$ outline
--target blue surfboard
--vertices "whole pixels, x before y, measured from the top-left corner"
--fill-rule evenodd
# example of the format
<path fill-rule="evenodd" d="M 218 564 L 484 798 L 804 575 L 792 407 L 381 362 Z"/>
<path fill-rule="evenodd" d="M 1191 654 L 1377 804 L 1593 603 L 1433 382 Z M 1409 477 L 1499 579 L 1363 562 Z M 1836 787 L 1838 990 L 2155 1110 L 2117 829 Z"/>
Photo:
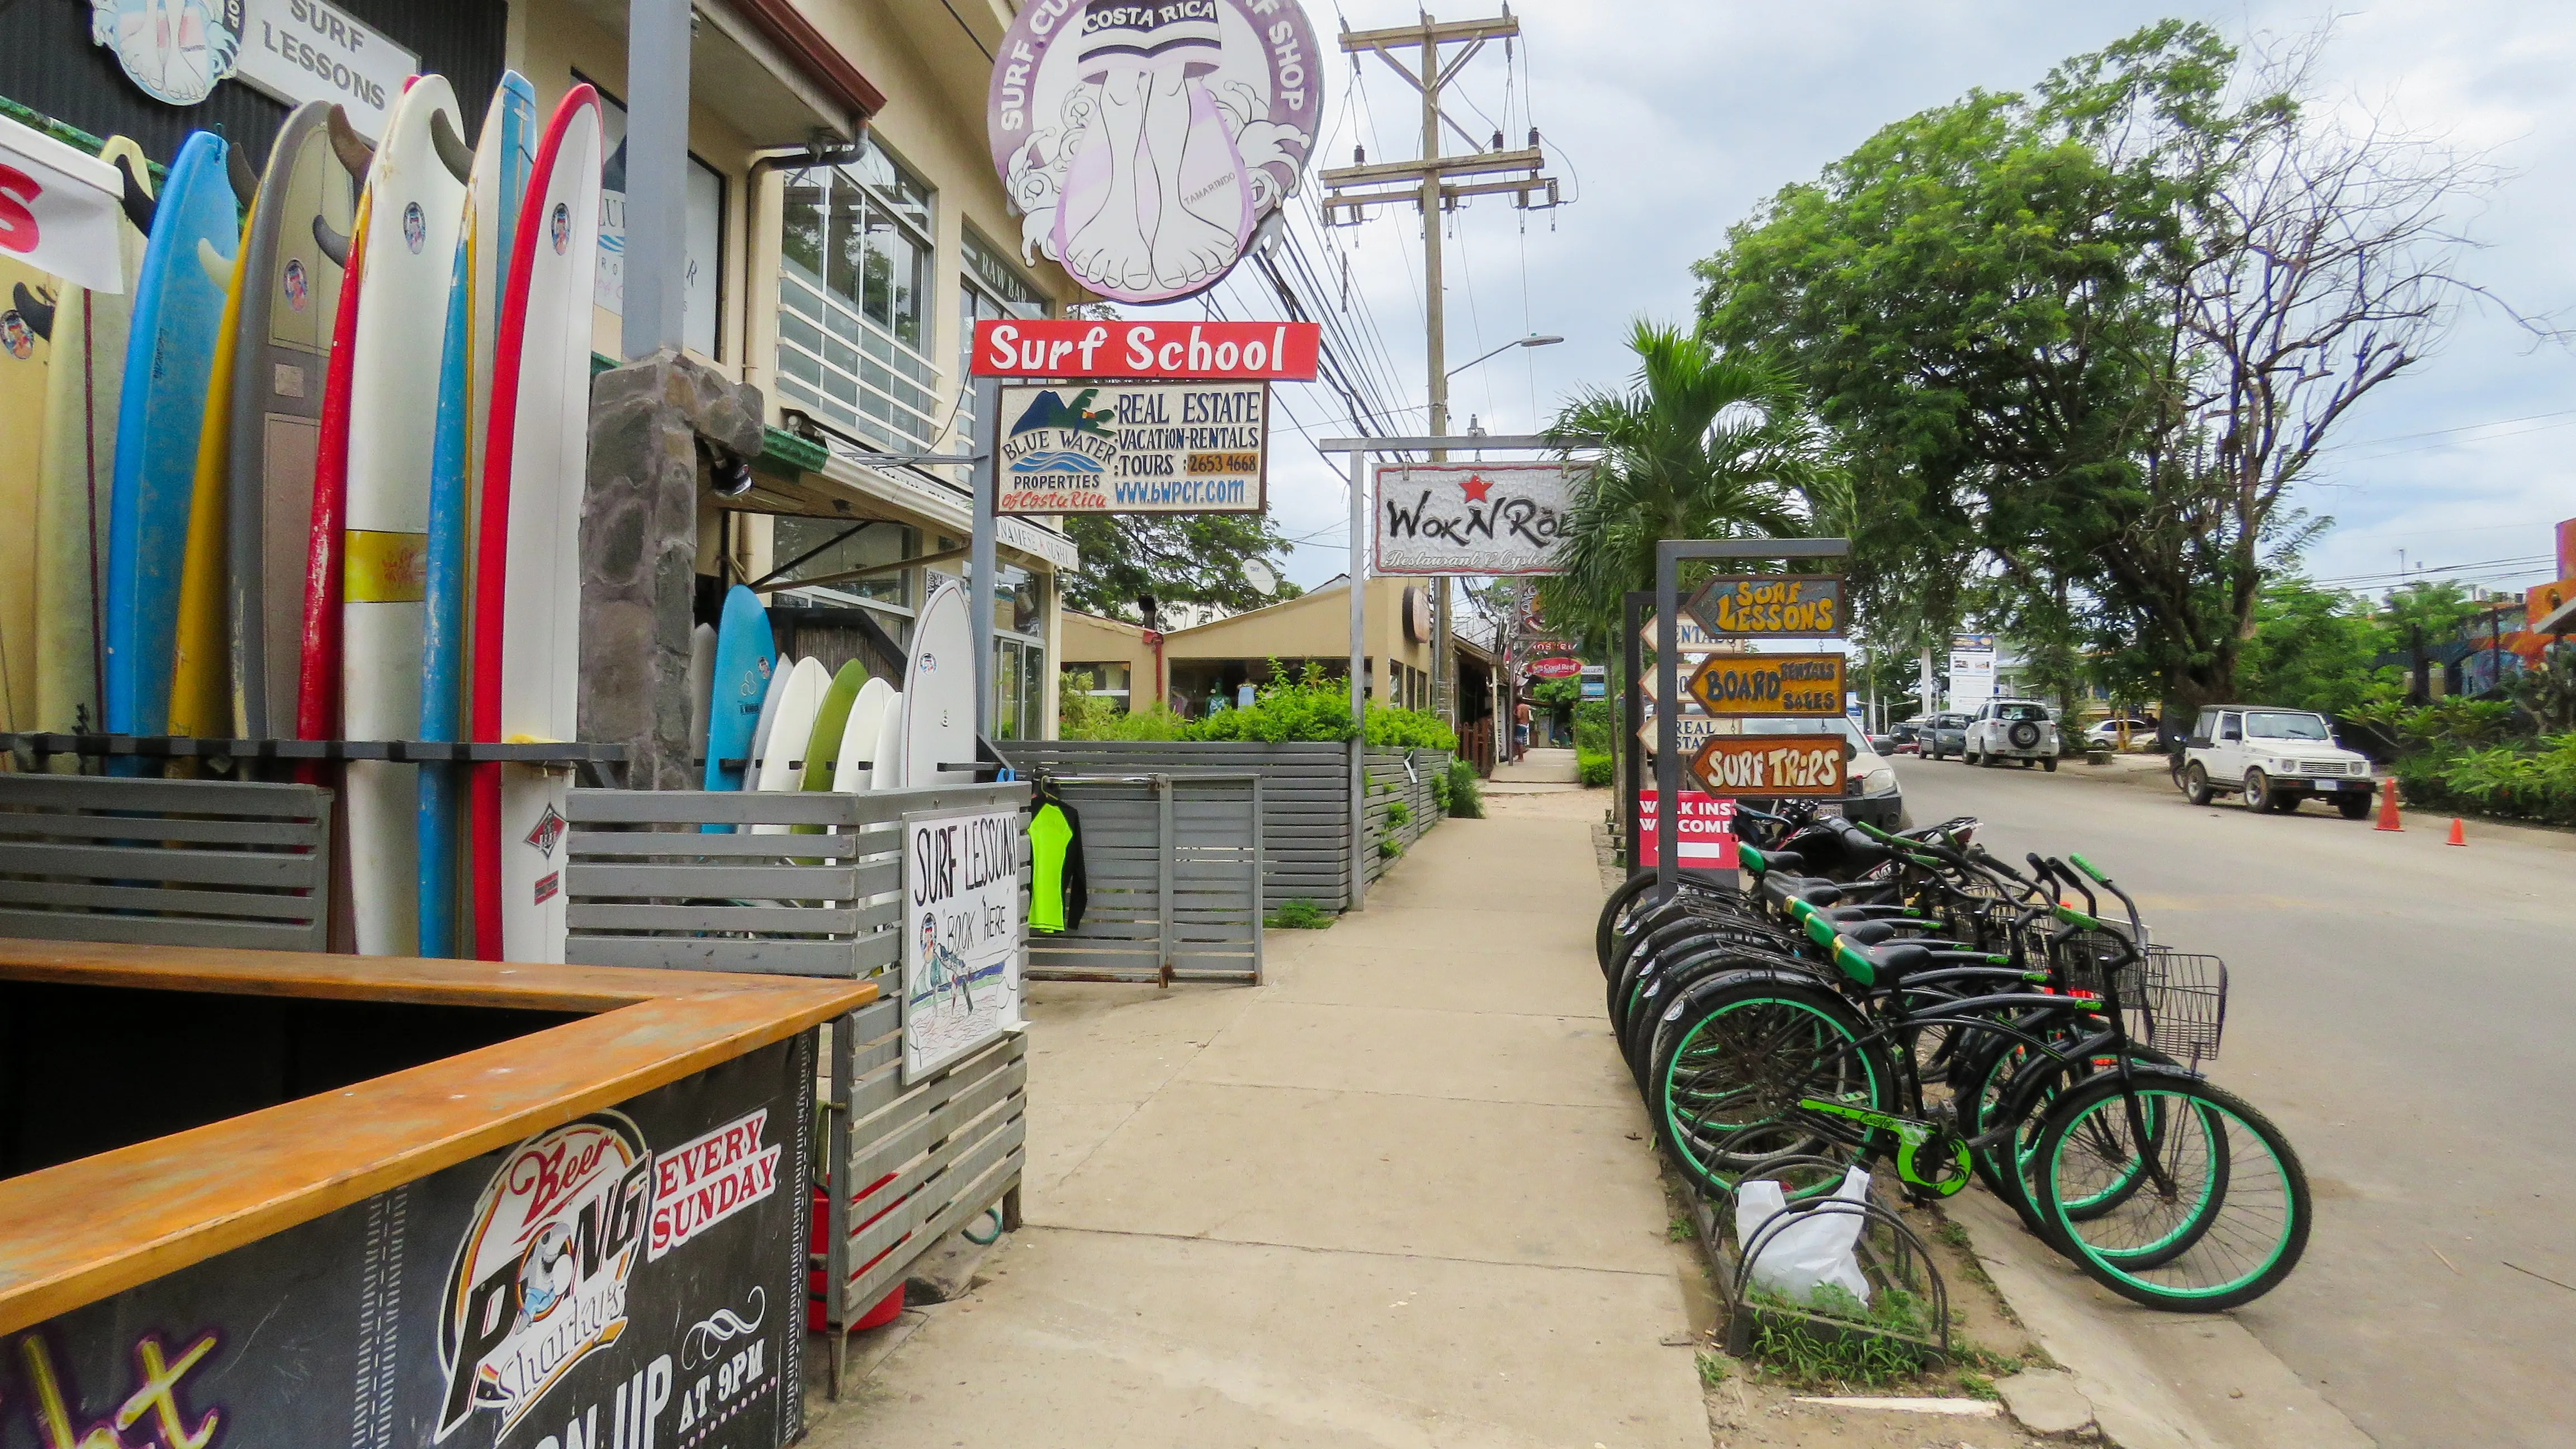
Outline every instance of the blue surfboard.
<path fill-rule="evenodd" d="M 767 615 L 752 590 L 737 584 L 727 594 L 719 625 L 715 665 L 711 683 L 703 787 L 709 791 L 745 789 L 747 760 L 775 664 L 775 643 Z M 708 826 L 708 833 L 721 833 L 722 827 Z"/>
<path fill-rule="evenodd" d="M 195 468 L 227 287 L 200 261 L 200 245 L 227 256 L 239 245 L 240 224 L 221 137 L 199 130 L 184 141 L 157 204 L 135 294 L 118 420 L 105 609 L 105 725 L 109 732 L 153 735 L 167 731 L 182 567 L 193 497 Z M 112 761 L 125 774 L 140 773 L 140 763 L 128 757 Z"/>
<path fill-rule="evenodd" d="M 439 368 L 436 425 L 428 515 L 424 599 L 422 738 L 447 742 L 462 737 L 467 679 L 475 460 L 470 440 L 480 435 L 475 383 L 477 350 L 488 353 L 497 328 L 501 288 L 477 280 L 499 276 L 492 259 L 506 255 L 533 162 L 535 96 L 527 79 L 514 71 L 505 73 L 485 115 L 476 165 L 498 167 L 492 185 L 474 187 L 469 229 L 458 239 L 443 349 Z M 418 782 L 419 947 L 423 957 L 452 957 L 457 940 L 462 771 L 453 765 L 423 765 Z M 478 209 L 496 196 L 499 215 L 485 218 Z"/>

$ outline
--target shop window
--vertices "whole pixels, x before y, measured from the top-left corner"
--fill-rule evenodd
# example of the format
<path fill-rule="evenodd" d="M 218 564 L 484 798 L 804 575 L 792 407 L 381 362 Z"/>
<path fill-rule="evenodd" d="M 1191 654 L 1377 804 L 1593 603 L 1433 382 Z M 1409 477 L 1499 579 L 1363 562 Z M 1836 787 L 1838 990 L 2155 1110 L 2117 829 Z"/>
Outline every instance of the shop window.
<path fill-rule="evenodd" d="M 812 556 L 794 564 L 782 577 L 782 586 L 792 586 L 808 580 L 824 581 L 802 589 L 815 603 L 862 603 L 907 610 L 914 604 L 910 584 L 915 570 L 894 568 L 853 580 L 837 576 L 899 563 L 919 556 L 921 533 L 913 527 L 876 520 L 852 533 L 848 521 L 781 516 L 774 521 L 771 557 L 781 565 L 819 548 Z"/>
<path fill-rule="evenodd" d="M 704 357 L 721 360 L 720 327 L 724 267 L 723 242 L 726 178 L 692 153 L 689 157 L 685 187 L 683 306 L 682 345 Z M 626 108 L 603 93 L 603 141 L 608 153 L 603 169 L 600 246 L 594 277 L 593 305 L 622 317 L 626 226 Z"/>
<path fill-rule="evenodd" d="M 870 139 L 856 162 L 795 172 L 787 180 L 782 217 L 782 264 L 779 285 L 779 393 L 826 423 L 895 452 L 928 449 L 938 432 L 938 371 L 924 355 L 930 333 L 933 192 Z"/>

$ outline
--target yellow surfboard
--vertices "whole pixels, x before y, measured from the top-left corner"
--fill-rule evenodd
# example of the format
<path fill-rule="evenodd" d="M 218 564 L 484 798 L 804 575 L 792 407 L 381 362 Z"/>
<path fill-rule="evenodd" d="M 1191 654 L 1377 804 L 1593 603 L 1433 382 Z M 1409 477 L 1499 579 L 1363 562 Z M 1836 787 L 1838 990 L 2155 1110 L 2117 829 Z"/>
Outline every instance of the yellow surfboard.
<path fill-rule="evenodd" d="M 33 532 L 17 522 L 34 515 L 51 347 L 46 338 L 45 310 L 56 303 L 60 280 L 11 259 L 0 256 L 0 731 L 33 730 L 37 719 L 35 541 Z"/>
<path fill-rule="evenodd" d="M 231 258 L 222 257 L 201 241 L 199 260 L 211 276 L 222 268 L 229 285 L 209 377 L 206 415 L 200 434 L 180 588 L 169 725 L 172 736 L 229 736 L 233 722 L 230 676 L 229 617 L 226 589 L 229 546 L 228 478 L 230 398 L 247 250 L 245 233 Z"/>
<path fill-rule="evenodd" d="M 33 510 L 36 714 L 36 728 L 58 732 L 102 729 L 100 684 L 101 580 L 108 556 L 116 437 L 132 304 L 147 238 L 127 219 L 118 223 L 124 290 L 111 294 L 64 286 L 57 300 L 42 427 L 42 458 Z M 134 141 L 116 136 L 103 145 L 100 157 L 112 165 L 122 156 L 149 194 L 151 181 L 145 152 Z M 56 770 L 76 769 L 76 757 L 55 756 Z"/>

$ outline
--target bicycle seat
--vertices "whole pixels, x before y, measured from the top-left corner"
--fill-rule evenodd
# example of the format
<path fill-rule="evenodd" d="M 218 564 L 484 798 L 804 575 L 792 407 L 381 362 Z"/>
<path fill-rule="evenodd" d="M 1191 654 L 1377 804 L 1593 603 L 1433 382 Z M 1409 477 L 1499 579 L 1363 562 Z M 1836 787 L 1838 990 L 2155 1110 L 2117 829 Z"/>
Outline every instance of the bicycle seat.
<path fill-rule="evenodd" d="M 1863 986 L 1892 985 L 1909 972 L 1919 970 L 1933 963 L 1934 952 L 1922 944 L 1898 941 L 1866 942 L 1847 932 L 1836 937 L 1832 947 L 1834 964 L 1856 983 Z"/>

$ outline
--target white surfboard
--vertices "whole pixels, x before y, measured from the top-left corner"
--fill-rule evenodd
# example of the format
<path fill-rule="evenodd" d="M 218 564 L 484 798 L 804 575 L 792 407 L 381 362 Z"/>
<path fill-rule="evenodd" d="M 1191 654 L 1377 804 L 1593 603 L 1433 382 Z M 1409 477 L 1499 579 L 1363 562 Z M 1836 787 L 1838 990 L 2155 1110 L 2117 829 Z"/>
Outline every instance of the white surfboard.
<path fill-rule="evenodd" d="M 899 693 L 883 679 L 872 677 L 863 684 L 848 716 L 833 783 L 836 792 L 851 793 L 872 789 L 872 763 L 885 718 Z"/>
<path fill-rule="evenodd" d="M 755 764 L 752 788 L 762 791 L 794 792 L 801 789 L 802 758 L 812 733 L 814 718 L 830 685 L 830 674 L 816 658 L 801 658 L 785 674 L 786 681 L 771 726 L 767 750 Z M 785 825 L 754 825 L 751 834 L 787 834 Z"/>
<path fill-rule="evenodd" d="M 874 765 L 869 788 L 880 790 L 903 788 L 904 779 L 904 696 L 899 690 L 888 696 L 874 747 L 869 753 Z"/>
<path fill-rule="evenodd" d="M 915 620 L 903 691 L 903 780 L 913 788 L 940 783 L 972 783 L 973 770 L 942 767 L 976 760 L 973 645 L 966 586 L 956 580 L 932 572 L 929 592 Z"/>
<path fill-rule="evenodd" d="M 743 789 L 758 789 L 759 763 L 764 755 L 784 698 L 788 680 L 793 671 L 793 662 L 781 656 L 773 665 L 760 713 L 754 728 L 741 778 Z"/>
<path fill-rule="evenodd" d="M 446 78 L 424 74 L 398 99 L 367 181 L 372 218 L 361 263 L 367 291 L 355 334 L 349 405 L 349 456 L 345 498 L 342 717 L 347 739 L 405 740 L 420 738 L 429 498 L 437 428 L 436 360 L 442 355 L 466 184 L 441 157 L 432 131 L 444 124 L 450 145 L 461 147 L 461 118 Z M 346 774 L 353 918 L 359 954 L 412 956 L 418 948 L 418 765 L 353 759 Z"/>
<path fill-rule="evenodd" d="M 693 631 L 688 683 L 690 707 L 690 747 L 693 758 L 703 758 L 709 733 L 710 703 L 718 636 L 714 626 L 701 623 Z"/>

